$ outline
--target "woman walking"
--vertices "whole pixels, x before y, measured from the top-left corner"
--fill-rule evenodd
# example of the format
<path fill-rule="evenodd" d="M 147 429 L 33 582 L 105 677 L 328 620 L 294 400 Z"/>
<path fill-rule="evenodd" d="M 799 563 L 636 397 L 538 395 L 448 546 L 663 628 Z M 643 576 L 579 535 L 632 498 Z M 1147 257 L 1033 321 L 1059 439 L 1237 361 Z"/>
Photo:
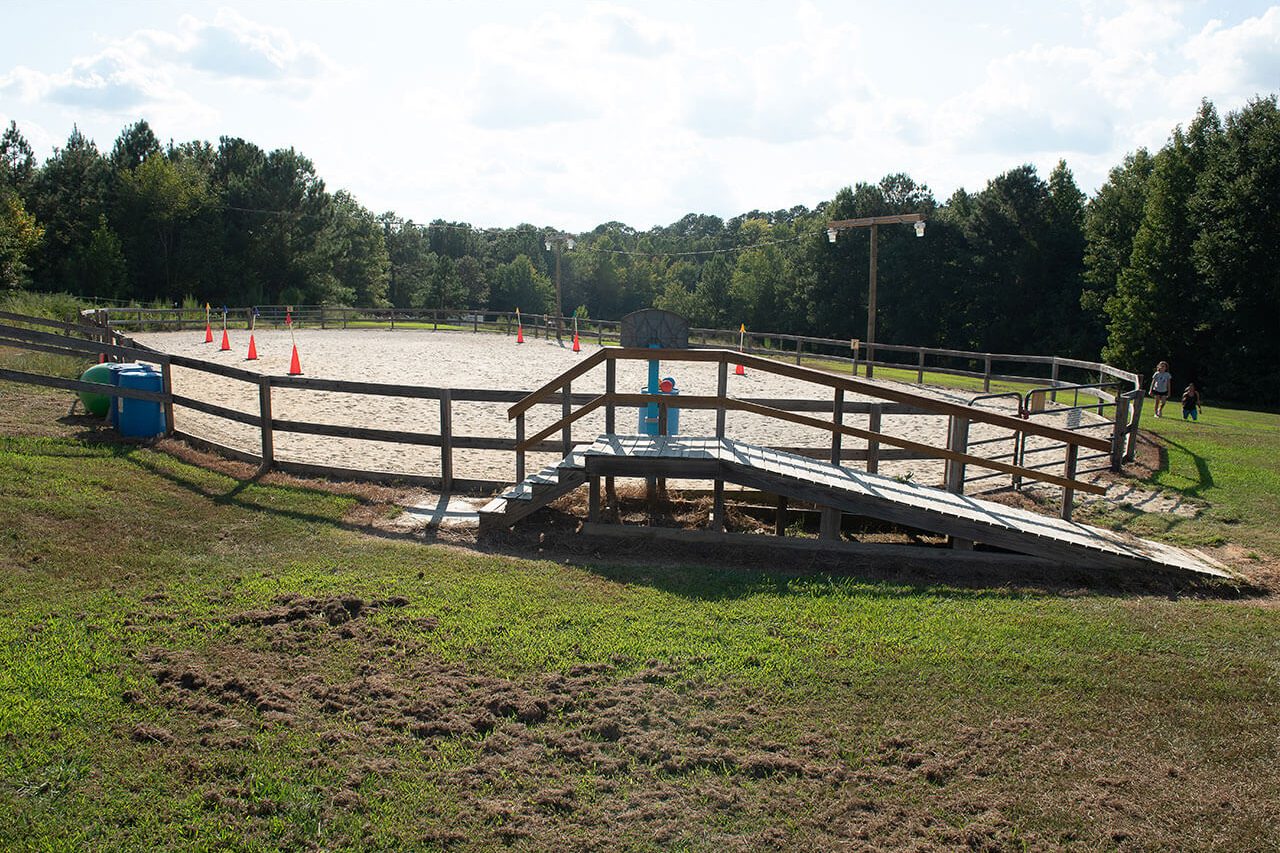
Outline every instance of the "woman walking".
<path fill-rule="evenodd" d="M 1155 416 L 1160 419 L 1169 395 L 1170 385 L 1172 378 L 1167 361 L 1160 361 L 1157 366 L 1150 385 L 1149 394 L 1154 400 Z"/>

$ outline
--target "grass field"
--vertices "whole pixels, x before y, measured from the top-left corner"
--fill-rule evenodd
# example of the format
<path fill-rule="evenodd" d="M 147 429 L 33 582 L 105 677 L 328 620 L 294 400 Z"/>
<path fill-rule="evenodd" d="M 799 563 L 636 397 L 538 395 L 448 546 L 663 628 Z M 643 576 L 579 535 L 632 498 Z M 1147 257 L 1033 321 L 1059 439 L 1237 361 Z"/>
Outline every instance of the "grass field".
<path fill-rule="evenodd" d="M 0 382 L 0 847 L 7 849 L 489 849 L 493 848 L 723 849 L 881 847 L 1143 849 L 1270 849 L 1280 846 L 1280 614 L 1274 591 L 1149 579 L 1120 583 L 1083 572 L 974 579 L 876 575 L 833 564 L 777 565 L 756 554 L 692 565 L 676 555 L 538 551 L 537 539 L 466 549 L 381 534 L 368 523 L 389 512 L 387 489 L 238 476 L 234 466 L 201 467 L 163 450 L 115 442 L 89 419 L 67 418 L 68 395 Z M 1266 565 L 1280 556 L 1274 526 L 1277 417 L 1210 409 L 1196 426 L 1169 419 L 1153 422 L 1167 461 L 1150 478 L 1206 505 L 1199 518 L 1176 523 L 1127 513 L 1110 521 L 1174 540 L 1239 542 Z M 78 366 L 44 362 L 40 372 L 74 372 Z"/>

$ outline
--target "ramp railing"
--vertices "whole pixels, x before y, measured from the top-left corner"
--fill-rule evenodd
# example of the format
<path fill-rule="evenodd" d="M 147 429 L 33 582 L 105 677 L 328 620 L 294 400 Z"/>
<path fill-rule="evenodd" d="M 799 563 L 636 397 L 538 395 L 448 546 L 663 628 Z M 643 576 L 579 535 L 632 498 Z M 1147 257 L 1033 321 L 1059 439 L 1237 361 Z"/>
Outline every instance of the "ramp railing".
<path fill-rule="evenodd" d="M 658 428 L 666 428 L 668 407 L 709 410 L 716 412 L 715 438 L 726 438 L 726 412 L 738 410 L 831 433 L 830 460 L 838 465 L 842 459 L 842 439 L 846 436 L 867 441 L 868 449 L 882 445 L 908 450 L 945 463 L 945 487 L 952 492 L 963 493 L 966 466 L 980 467 L 1020 478 L 1059 486 L 1063 490 L 1062 516 L 1070 518 L 1075 491 L 1103 494 L 1103 487 L 1078 479 L 1076 469 L 1081 449 L 1112 451 L 1112 441 L 1029 420 L 902 390 L 874 382 L 845 377 L 719 348 L 685 350 L 604 348 L 523 398 L 508 410 L 508 418 L 515 421 L 516 479 L 522 481 L 525 475 L 524 453 L 558 432 L 566 455 L 573 444 L 572 425 L 602 407 L 605 411 L 606 433 L 615 433 L 615 408 L 658 404 Z M 616 365 L 621 360 L 653 360 L 715 364 L 717 371 L 717 392 L 713 395 L 682 395 L 678 399 L 659 394 L 617 392 Z M 730 364 L 794 379 L 831 390 L 832 398 L 830 420 L 729 396 L 727 377 Z M 909 405 L 928 414 L 948 417 L 947 446 L 933 445 L 871 427 L 863 428 L 843 423 L 847 393 L 864 395 L 878 400 Z M 969 438 L 970 424 L 987 424 L 1008 429 L 1023 437 L 1033 434 L 1065 445 L 1064 469 L 1061 475 L 973 454 Z M 525 412 L 557 393 L 564 402 L 560 419 L 533 435 L 525 436 Z M 606 367 L 605 391 L 577 408 L 572 407 L 572 382 L 603 363 Z"/>

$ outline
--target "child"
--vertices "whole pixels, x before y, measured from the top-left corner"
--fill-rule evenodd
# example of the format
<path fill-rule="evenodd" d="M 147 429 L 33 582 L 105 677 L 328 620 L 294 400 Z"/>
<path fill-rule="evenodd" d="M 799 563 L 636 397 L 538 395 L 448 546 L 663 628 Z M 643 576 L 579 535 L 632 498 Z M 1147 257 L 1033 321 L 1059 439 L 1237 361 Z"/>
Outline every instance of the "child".
<path fill-rule="evenodd" d="M 1154 413 L 1157 418 L 1162 417 L 1162 413 L 1170 392 L 1170 385 L 1172 377 L 1169 371 L 1168 361 L 1160 361 L 1152 378 L 1148 394 L 1154 398 Z"/>
<path fill-rule="evenodd" d="M 1182 409 L 1183 419 L 1185 420 L 1189 417 L 1193 422 L 1198 420 L 1198 411 L 1200 404 L 1200 397 L 1194 383 L 1189 383 L 1182 394 Z"/>

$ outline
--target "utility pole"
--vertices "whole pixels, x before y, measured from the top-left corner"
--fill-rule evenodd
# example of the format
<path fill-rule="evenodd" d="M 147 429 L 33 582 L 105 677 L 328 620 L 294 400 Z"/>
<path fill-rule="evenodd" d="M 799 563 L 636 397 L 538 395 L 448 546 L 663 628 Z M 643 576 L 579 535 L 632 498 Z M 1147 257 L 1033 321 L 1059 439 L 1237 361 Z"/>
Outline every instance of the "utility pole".
<path fill-rule="evenodd" d="M 924 215 L 912 213 L 832 221 L 828 222 L 827 235 L 830 243 L 835 243 L 839 231 L 864 227 L 870 228 L 870 248 L 868 310 L 866 340 L 866 378 L 872 378 L 873 370 L 877 301 L 878 225 L 886 224 L 914 223 L 916 237 L 923 237 L 925 229 Z"/>
<path fill-rule="evenodd" d="M 544 247 L 550 252 L 554 245 L 555 259 L 555 307 L 557 340 L 563 347 L 563 325 L 561 275 L 561 249 L 562 245 L 571 251 L 575 245 L 574 238 L 563 232 L 552 232 L 544 235 Z"/>

